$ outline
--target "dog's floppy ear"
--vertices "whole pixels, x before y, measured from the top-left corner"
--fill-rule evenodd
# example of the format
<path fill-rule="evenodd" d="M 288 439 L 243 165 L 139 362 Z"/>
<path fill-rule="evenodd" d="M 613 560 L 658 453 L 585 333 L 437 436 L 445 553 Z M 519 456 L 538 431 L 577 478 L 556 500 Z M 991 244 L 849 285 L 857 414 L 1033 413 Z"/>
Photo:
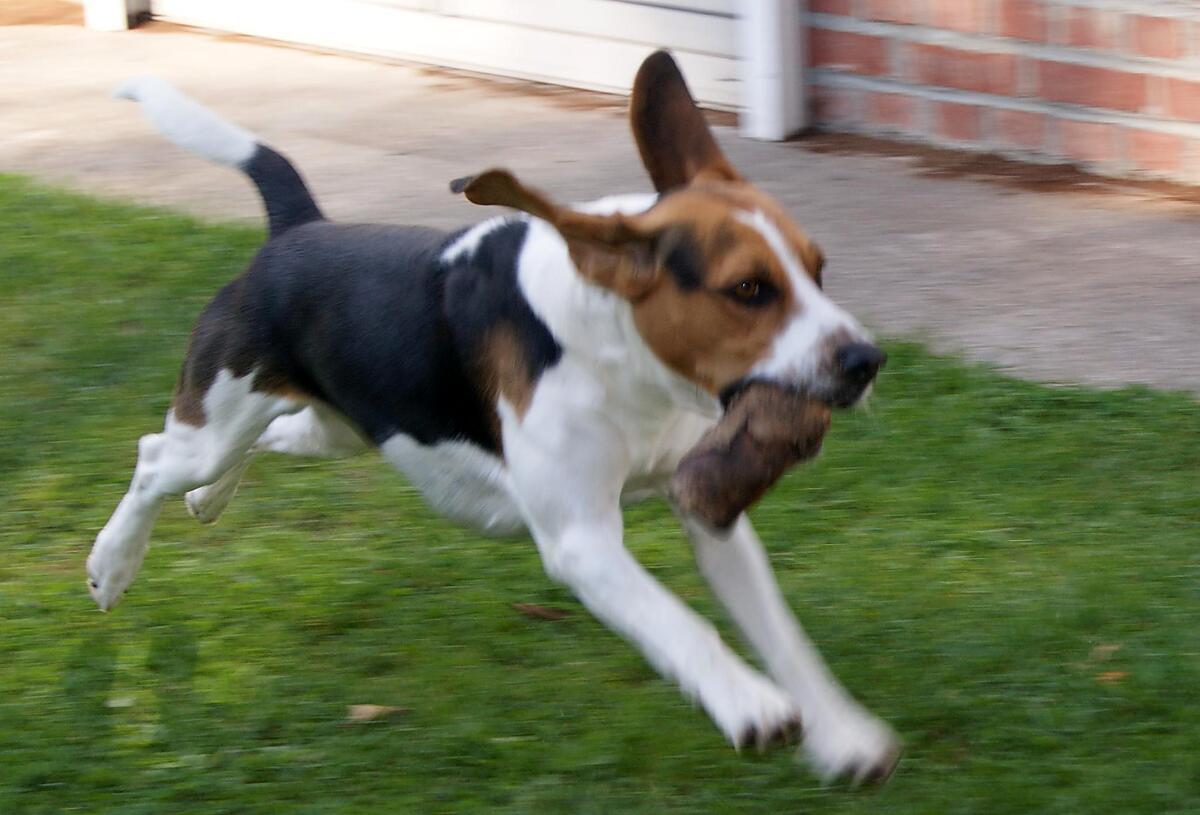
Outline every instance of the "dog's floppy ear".
<path fill-rule="evenodd" d="M 527 187 L 506 170 L 492 169 L 475 176 L 454 180 L 450 186 L 452 192 L 464 194 L 473 204 L 507 206 L 530 214 L 551 224 L 566 241 L 575 265 L 586 278 L 629 299 L 636 299 L 648 292 L 657 278 L 657 265 L 653 249 L 658 230 L 646 214 L 632 215 L 619 214 L 598 215 L 581 212 L 554 203 L 539 191 Z"/>
<path fill-rule="evenodd" d="M 631 126 L 644 164 L 657 190 L 663 192 L 686 184 L 699 176 L 726 180 L 739 180 L 740 176 L 725 157 L 714 139 L 701 111 L 697 108 L 676 62 L 666 51 L 656 51 L 642 63 L 635 79 L 630 107 Z"/>

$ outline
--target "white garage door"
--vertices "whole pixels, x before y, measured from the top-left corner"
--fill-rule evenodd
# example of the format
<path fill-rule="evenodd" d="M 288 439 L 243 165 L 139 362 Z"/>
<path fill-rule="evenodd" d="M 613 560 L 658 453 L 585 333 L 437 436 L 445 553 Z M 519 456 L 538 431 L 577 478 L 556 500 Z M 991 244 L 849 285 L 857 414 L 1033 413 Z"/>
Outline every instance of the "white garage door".
<path fill-rule="evenodd" d="M 343 50 L 405 58 L 428 63 L 606 91 L 627 92 L 640 61 L 654 48 L 671 48 L 681 65 L 697 98 L 712 107 L 735 108 L 740 100 L 736 52 L 734 0 L 443 0 L 151 0 L 151 12 L 157 17 L 184 24 Z"/>

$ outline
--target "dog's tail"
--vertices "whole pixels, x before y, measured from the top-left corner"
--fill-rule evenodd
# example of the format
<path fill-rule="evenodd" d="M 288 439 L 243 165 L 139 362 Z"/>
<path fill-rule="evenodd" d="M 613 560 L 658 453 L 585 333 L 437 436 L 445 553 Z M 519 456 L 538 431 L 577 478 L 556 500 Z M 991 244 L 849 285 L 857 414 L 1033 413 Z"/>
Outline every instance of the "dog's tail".
<path fill-rule="evenodd" d="M 263 144 L 250 132 L 221 118 L 161 78 L 146 76 L 128 80 L 113 92 L 115 96 L 139 102 L 144 114 L 159 131 L 174 143 L 212 161 L 239 169 L 249 177 L 257 187 L 267 211 L 270 235 L 275 236 L 289 229 L 324 217 L 298 172 L 285 157 Z"/>

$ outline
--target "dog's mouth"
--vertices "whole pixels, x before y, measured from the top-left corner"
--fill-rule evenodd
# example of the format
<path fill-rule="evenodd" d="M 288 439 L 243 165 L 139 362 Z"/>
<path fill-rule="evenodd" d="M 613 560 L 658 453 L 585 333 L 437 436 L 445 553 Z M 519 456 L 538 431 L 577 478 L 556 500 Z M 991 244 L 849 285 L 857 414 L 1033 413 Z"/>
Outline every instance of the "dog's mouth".
<path fill-rule="evenodd" d="M 817 455 L 830 422 L 833 402 L 799 389 L 764 380 L 747 380 L 720 394 L 725 412 L 717 423 L 681 461 L 670 482 L 671 496 L 681 511 L 700 518 L 718 529 L 727 528 L 768 490 L 792 465 Z"/>
<path fill-rule="evenodd" d="M 769 387 L 802 398 L 822 403 L 830 408 L 842 410 L 856 407 L 870 389 L 870 383 L 860 384 L 831 384 L 827 386 L 802 385 L 792 385 L 758 377 L 749 377 L 737 381 L 725 387 L 718 395 L 722 409 L 727 412 L 732 404 L 738 400 L 748 389 L 758 387 Z"/>

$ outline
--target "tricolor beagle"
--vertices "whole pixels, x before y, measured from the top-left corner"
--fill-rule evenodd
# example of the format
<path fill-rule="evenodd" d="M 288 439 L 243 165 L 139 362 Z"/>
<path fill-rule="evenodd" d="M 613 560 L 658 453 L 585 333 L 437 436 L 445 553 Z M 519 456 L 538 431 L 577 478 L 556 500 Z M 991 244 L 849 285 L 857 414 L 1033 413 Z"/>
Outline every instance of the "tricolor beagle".
<path fill-rule="evenodd" d="M 269 237 L 245 273 L 224 287 L 202 312 L 192 336 L 163 432 L 141 437 L 131 487 L 96 540 L 87 562 L 89 589 L 102 610 L 112 608 L 136 576 L 164 498 L 182 493 L 193 516 L 211 523 L 229 502 L 251 457 L 260 451 L 341 458 L 375 447 L 416 486 L 436 511 L 488 534 L 532 534 L 549 575 L 567 585 L 593 614 L 640 649 L 653 666 L 699 702 L 734 746 L 771 743 L 803 728 L 806 753 L 823 778 L 884 779 L 900 754 L 895 736 L 839 686 L 785 605 L 759 541 L 744 514 L 726 533 L 684 516 L 702 572 L 765 663 L 768 679 L 739 658 L 707 623 L 648 574 L 622 545 L 622 504 L 662 492 L 677 463 L 721 414 L 723 398 L 752 379 L 800 389 L 839 408 L 856 404 L 884 359 L 859 324 L 821 292 L 821 252 L 776 202 L 742 178 L 721 153 L 670 55 L 649 56 L 636 77 L 631 104 L 632 131 L 657 193 L 615 197 L 576 207 L 561 206 L 499 169 L 454 184 L 472 201 L 518 209 L 453 234 L 419 227 L 331 224 L 287 159 L 157 79 L 135 79 L 121 88 L 168 138 L 210 159 L 240 169 L 256 183 L 269 217 Z"/>

